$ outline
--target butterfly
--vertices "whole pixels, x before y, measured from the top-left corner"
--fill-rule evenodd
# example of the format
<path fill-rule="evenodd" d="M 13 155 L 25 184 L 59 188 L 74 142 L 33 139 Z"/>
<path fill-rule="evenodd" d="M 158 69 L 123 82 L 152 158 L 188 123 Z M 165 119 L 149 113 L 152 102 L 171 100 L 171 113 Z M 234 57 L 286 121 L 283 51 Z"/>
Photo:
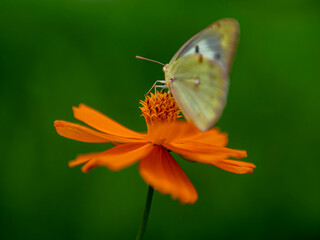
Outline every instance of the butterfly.
<path fill-rule="evenodd" d="M 172 94 L 186 119 L 194 124 L 200 131 L 206 131 L 214 125 L 221 115 L 226 103 L 226 99 L 228 91 L 230 69 L 238 39 L 239 33 L 239 23 L 234 19 L 225 18 L 215 22 L 188 40 L 176 53 L 168 64 L 164 65 L 163 69 L 165 76 L 165 80 L 157 80 L 153 87 L 157 88 L 168 88 Z M 149 60 L 138 56 L 137 58 Z M 159 83 L 164 85 L 155 85 Z M 156 62 L 158 61 L 150 60 Z"/>

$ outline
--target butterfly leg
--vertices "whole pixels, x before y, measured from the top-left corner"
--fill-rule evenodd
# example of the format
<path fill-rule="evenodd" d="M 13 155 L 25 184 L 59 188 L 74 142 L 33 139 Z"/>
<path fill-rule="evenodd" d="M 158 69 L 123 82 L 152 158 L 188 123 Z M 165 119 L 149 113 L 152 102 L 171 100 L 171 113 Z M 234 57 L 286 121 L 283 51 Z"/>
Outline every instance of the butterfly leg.
<path fill-rule="evenodd" d="M 167 88 L 166 83 L 166 81 L 164 80 L 157 80 L 150 89 L 145 95 L 145 96 L 150 93 L 153 88 L 155 88 L 155 94 L 156 92 L 156 88 Z M 160 83 L 164 85 L 157 85 L 155 84 Z"/>
<path fill-rule="evenodd" d="M 167 88 L 167 85 L 164 83 L 164 85 L 155 85 L 154 89 L 155 89 L 155 95 L 157 95 L 157 88 L 161 88 L 161 89 Z M 165 82 L 165 81 L 164 81 Z"/>

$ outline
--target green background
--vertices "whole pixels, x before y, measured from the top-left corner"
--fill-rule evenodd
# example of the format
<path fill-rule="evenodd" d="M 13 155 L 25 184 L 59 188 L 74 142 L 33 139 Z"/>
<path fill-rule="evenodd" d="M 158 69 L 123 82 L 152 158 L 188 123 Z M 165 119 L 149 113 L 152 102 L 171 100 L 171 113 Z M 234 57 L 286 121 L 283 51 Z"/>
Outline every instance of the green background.
<path fill-rule="evenodd" d="M 248 150 L 248 161 L 258 165 L 253 174 L 241 175 L 233 174 L 211 166 L 189 163 L 177 157 L 176 159 L 197 189 L 200 199 L 193 205 L 183 205 L 169 196 L 155 193 L 145 239 L 317 239 L 320 235 L 320 170 L 319 151 L 320 29 L 320 2 L 303 0 L 235 1 L 191 1 L 187 0 L 137 1 L 129 0 L 17 1 L 1 0 L 0 5 L 0 47 L 1 161 L 0 188 L 0 239 L 134 239 L 142 216 L 148 187 L 138 173 L 136 165 L 115 173 L 103 167 L 94 169 L 87 174 L 82 173 L 79 167 L 69 168 L 67 162 L 78 154 L 105 150 L 111 145 L 82 143 L 59 137 L 52 124 L 57 119 L 74 121 L 71 107 L 84 103 L 102 112 L 135 131 L 145 131 L 146 127 L 139 108 L 139 101 L 155 81 L 164 77 L 160 65 L 134 59 L 136 54 L 168 63 L 177 49 L 193 35 L 220 18 L 231 17 L 240 21 L 241 36 L 230 78 L 231 82 L 227 105 L 218 125 L 230 138 L 229 148 Z"/>

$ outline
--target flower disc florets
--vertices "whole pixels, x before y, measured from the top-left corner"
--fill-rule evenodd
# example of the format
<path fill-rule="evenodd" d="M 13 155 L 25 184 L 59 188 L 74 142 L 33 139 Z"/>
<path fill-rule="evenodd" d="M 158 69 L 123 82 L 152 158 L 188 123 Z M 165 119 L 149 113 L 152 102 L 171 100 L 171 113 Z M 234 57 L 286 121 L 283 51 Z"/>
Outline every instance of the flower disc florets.
<path fill-rule="evenodd" d="M 150 96 L 146 96 L 144 101 L 141 100 L 140 103 L 142 106 L 140 108 L 144 117 L 148 127 L 148 131 L 149 131 L 160 123 L 169 123 L 174 121 L 181 117 L 179 108 L 174 99 L 170 94 L 162 91 L 155 94 L 151 93 Z"/>

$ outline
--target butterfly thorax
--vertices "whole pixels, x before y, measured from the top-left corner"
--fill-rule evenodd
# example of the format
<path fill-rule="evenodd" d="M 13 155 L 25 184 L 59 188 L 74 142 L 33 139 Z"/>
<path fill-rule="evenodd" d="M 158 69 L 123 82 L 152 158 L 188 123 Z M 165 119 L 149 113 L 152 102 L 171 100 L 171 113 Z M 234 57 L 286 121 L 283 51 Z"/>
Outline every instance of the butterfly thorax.
<path fill-rule="evenodd" d="M 170 81 L 170 77 L 168 73 L 171 72 L 167 70 L 169 70 L 168 67 L 169 64 L 165 64 L 163 68 L 163 71 L 165 75 L 166 86 L 169 90 L 171 87 L 171 85 L 172 81 Z"/>

